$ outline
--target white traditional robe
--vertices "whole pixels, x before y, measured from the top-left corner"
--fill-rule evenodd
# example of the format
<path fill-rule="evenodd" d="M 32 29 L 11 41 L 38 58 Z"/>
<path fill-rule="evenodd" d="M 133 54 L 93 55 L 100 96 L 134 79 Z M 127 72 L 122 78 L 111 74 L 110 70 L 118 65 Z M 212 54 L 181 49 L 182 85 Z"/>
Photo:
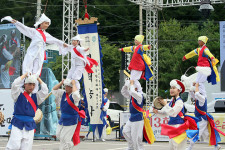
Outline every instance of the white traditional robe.
<path fill-rule="evenodd" d="M 31 39 L 31 41 L 30 45 L 27 50 L 27 52 L 24 58 L 22 70 L 23 75 L 24 74 L 28 72 L 32 74 L 35 74 L 40 75 L 42 68 L 44 60 L 44 53 L 46 49 L 46 44 L 47 43 L 50 44 L 55 44 L 61 49 L 65 48 L 63 46 L 64 42 L 55 38 L 48 33 L 44 31 L 43 31 L 46 37 L 46 42 L 46 43 L 44 42 L 42 35 L 34 28 L 32 28 L 28 27 L 21 23 L 22 22 L 17 21 L 15 24 L 16 28 L 23 34 Z"/>
<path fill-rule="evenodd" d="M 86 52 L 84 48 L 79 46 L 76 46 L 77 51 L 81 53 L 80 54 L 85 58 L 83 58 L 79 56 L 74 52 L 74 49 L 75 47 L 71 45 L 69 46 L 67 47 L 69 48 L 63 49 L 59 52 L 59 53 L 63 55 L 66 55 L 69 51 L 71 54 L 71 67 L 68 73 L 67 78 L 72 79 L 70 80 L 75 80 L 76 82 L 76 86 L 79 91 L 80 87 L 79 81 L 82 77 L 83 74 L 85 70 L 85 67 L 87 63 L 89 64 L 89 60 L 88 62 L 87 57 Z"/>

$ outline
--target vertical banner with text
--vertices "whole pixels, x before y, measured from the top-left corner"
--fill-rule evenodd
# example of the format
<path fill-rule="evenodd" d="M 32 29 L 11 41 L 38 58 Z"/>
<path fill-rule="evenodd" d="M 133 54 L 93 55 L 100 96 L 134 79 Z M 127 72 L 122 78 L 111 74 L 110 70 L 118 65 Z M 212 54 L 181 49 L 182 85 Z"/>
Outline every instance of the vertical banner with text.
<path fill-rule="evenodd" d="M 88 108 L 90 117 L 90 124 L 102 124 L 102 122 L 100 118 L 101 110 L 100 108 L 102 103 L 103 93 L 102 89 L 103 84 L 102 79 L 102 70 L 100 54 L 100 50 L 99 37 L 97 29 L 97 24 L 86 24 L 84 25 L 79 25 L 78 28 L 78 33 L 83 40 L 81 44 L 82 47 L 89 48 L 89 54 L 88 56 L 98 62 L 98 66 L 93 66 L 92 70 L 93 70 L 94 73 L 89 73 L 85 72 L 83 75 L 84 84 L 86 96 L 88 104 Z"/>

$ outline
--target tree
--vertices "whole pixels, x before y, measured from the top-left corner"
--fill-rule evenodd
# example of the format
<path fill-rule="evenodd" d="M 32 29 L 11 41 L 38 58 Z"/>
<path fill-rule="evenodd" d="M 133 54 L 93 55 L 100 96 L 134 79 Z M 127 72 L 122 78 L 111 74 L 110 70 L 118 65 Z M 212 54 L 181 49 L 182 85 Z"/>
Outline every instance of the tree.
<path fill-rule="evenodd" d="M 190 66 L 197 66 L 197 56 L 182 63 L 182 58 L 185 54 L 198 47 L 197 38 L 202 35 L 207 35 L 209 39 L 207 46 L 210 50 L 215 56 L 217 58 L 219 58 L 219 26 L 213 21 L 209 21 L 205 22 L 201 27 L 196 24 L 192 24 L 188 26 L 182 26 L 181 23 L 174 19 L 172 19 L 167 22 L 161 23 L 159 27 L 159 95 L 165 95 L 164 91 L 169 89 L 169 84 L 172 79 L 180 79 L 181 77 Z M 187 73 L 191 74 L 194 73 L 194 69 Z"/>

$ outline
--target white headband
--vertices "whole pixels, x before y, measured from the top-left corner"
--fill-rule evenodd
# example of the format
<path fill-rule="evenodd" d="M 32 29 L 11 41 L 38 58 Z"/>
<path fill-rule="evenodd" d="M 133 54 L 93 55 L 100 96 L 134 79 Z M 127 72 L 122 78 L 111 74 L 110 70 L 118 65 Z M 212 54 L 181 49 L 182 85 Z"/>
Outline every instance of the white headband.
<path fill-rule="evenodd" d="M 44 22 L 49 22 L 49 26 L 51 24 L 51 20 L 43 13 L 37 22 L 34 24 L 35 28 L 39 27 L 37 26 Z"/>
<path fill-rule="evenodd" d="M 175 87 L 181 91 L 182 91 L 182 89 L 180 85 L 179 85 L 175 79 L 171 81 L 170 84 L 171 87 Z"/>
<path fill-rule="evenodd" d="M 73 87 L 71 80 L 67 78 L 68 79 L 64 80 L 64 86 L 68 86 Z"/>
<path fill-rule="evenodd" d="M 73 40 L 82 41 L 84 40 L 80 38 L 80 35 L 77 35 L 70 40 Z"/>
<path fill-rule="evenodd" d="M 106 88 L 104 88 L 104 92 L 107 93 L 108 93 L 108 89 Z"/>
<path fill-rule="evenodd" d="M 30 83 L 36 83 L 37 81 L 37 76 L 35 75 L 32 75 L 28 76 L 25 80 L 25 84 Z"/>

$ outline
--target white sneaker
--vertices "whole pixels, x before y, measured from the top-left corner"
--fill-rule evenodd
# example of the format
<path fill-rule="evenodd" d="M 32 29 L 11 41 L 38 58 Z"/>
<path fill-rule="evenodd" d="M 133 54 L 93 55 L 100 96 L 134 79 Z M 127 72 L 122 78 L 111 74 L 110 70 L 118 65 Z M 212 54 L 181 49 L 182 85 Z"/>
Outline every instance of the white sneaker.
<path fill-rule="evenodd" d="M 218 145 L 214 147 L 214 150 L 220 150 L 222 148 L 220 147 L 222 146 Z"/>
<path fill-rule="evenodd" d="M 187 150 L 192 150 L 192 147 L 190 146 L 185 149 Z"/>
<path fill-rule="evenodd" d="M 99 139 L 103 142 L 107 141 L 104 139 L 103 139 Z"/>

